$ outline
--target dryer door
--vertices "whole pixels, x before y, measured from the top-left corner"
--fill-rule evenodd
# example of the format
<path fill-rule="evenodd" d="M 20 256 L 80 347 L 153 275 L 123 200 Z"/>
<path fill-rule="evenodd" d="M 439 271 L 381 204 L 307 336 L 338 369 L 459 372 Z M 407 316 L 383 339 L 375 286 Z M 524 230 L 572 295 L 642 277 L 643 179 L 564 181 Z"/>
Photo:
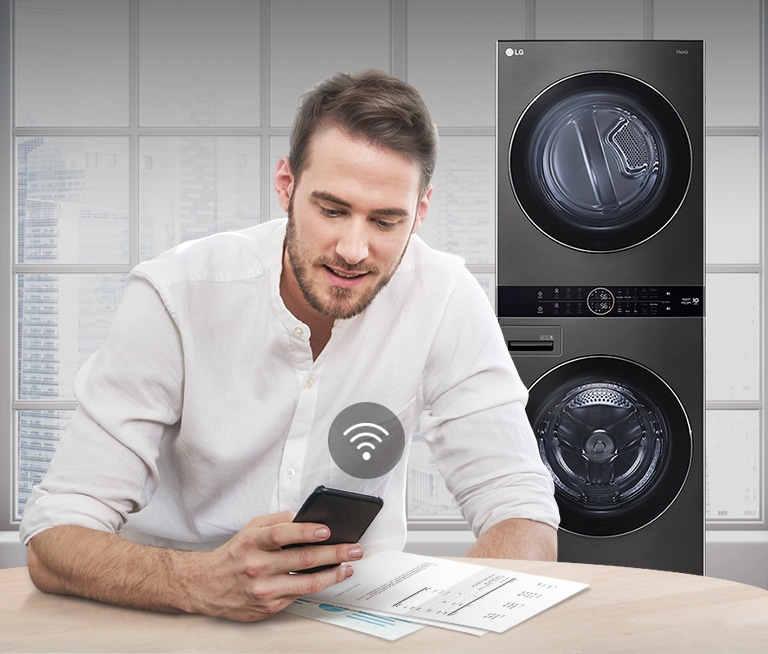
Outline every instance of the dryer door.
<path fill-rule="evenodd" d="M 638 245 L 662 230 L 674 216 L 685 198 L 691 177 L 691 147 L 686 129 L 676 110 L 657 90 L 635 78 L 614 72 L 589 72 L 566 78 L 552 85 L 532 101 L 522 114 L 510 139 L 509 169 L 512 188 L 524 212 L 534 225 L 555 241 L 578 250 L 596 252 L 619 251 Z"/>
<path fill-rule="evenodd" d="M 640 529 L 660 516 L 674 501 L 686 481 L 692 458 L 692 434 L 686 414 L 677 396 L 663 380 L 647 368 L 629 360 L 614 357 L 590 356 L 567 362 L 549 371 L 534 383 L 530 390 L 527 412 L 536 436 L 541 457 L 554 479 L 561 516 L 561 528 L 572 533 L 589 536 L 615 536 Z"/>

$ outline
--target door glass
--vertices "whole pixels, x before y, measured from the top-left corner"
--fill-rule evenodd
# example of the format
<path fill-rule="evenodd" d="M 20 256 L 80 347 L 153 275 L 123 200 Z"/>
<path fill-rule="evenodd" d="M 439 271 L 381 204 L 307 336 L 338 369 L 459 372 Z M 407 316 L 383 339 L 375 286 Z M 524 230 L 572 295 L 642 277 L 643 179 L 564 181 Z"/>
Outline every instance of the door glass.
<path fill-rule="evenodd" d="M 663 418 L 641 392 L 622 384 L 602 382 L 594 382 L 573 387 L 563 394 L 562 399 L 548 411 L 540 423 L 536 425 L 540 452 L 550 470 L 559 489 L 573 501 L 591 509 L 617 508 L 642 494 L 656 479 L 661 468 L 661 458 L 666 455 L 669 434 Z"/>
<path fill-rule="evenodd" d="M 579 250 L 601 252 L 624 250 L 650 239 L 672 220 L 686 196 L 691 176 L 691 147 L 685 127 L 673 106 L 654 89 L 641 81 L 618 73 L 585 73 L 561 80 L 542 93 L 524 111 L 511 136 L 509 159 L 510 183 L 521 207 L 533 224 L 557 242 Z"/>
<path fill-rule="evenodd" d="M 616 357 L 591 356 L 569 361 L 549 371 L 531 386 L 526 410 L 537 440 L 541 457 L 553 477 L 563 530 L 590 536 L 610 536 L 631 532 L 655 520 L 669 508 L 688 477 L 692 451 L 691 427 L 680 401 L 668 385 L 650 370 L 629 360 Z"/>
<path fill-rule="evenodd" d="M 603 229 L 630 221 L 639 214 L 651 210 L 646 205 L 655 198 L 661 179 L 663 149 L 657 139 L 659 131 L 648 117 L 641 117 L 624 106 L 625 102 L 609 93 L 586 93 L 569 98 L 551 109 L 538 124 L 530 151 L 531 163 L 541 170 L 541 189 L 561 214 L 588 228 Z"/>

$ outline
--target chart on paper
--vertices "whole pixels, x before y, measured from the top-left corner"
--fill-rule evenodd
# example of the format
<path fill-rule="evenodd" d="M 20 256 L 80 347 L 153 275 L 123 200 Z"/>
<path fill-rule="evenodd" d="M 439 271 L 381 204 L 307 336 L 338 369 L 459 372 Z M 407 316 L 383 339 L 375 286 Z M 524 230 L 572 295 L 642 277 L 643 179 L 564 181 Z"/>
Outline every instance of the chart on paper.
<path fill-rule="evenodd" d="M 397 602 L 393 606 L 410 610 L 416 610 L 430 616 L 438 615 L 453 616 L 484 599 L 489 599 L 491 594 L 514 582 L 516 578 L 497 574 L 488 574 L 481 572 L 449 590 L 426 586 Z"/>

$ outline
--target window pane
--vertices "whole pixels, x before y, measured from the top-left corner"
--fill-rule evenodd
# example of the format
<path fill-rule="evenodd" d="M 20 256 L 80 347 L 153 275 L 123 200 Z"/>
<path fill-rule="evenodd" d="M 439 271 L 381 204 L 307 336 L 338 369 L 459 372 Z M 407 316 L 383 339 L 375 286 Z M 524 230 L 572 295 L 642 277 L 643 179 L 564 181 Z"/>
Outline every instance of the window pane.
<path fill-rule="evenodd" d="M 41 481 L 47 470 L 56 447 L 71 418 L 72 411 L 46 410 L 26 410 L 17 412 L 17 437 L 16 441 L 18 445 L 17 496 L 15 504 L 17 513 L 14 519 L 20 518 L 32 488 Z"/>
<path fill-rule="evenodd" d="M 125 274 L 63 274 L 57 275 L 21 274 L 16 276 L 17 310 L 17 395 L 20 400 L 74 400 L 72 386 L 76 373 L 88 357 L 100 347 L 121 297 Z"/>
<path fill-rule="evenodd" d="M 739 264 L 760 263 L 760 186 L 761 168 L 760 137 L 743 136 L 735 137 L 712 136 L 706 138 L 706 191 L 707 255 L 706 260 L 708 264 Z"/>
<path fill-rule="evenodd" d="M 140 125 L 145 126 L 258 126 L 260 119 L 260 3 L 246 0 L 156 0 L 140 2 Z"/>
<path fill-rule="evenodd" d="M 706 368 L 706 400 L 711 401 L 760 401 L 761 341 L 760 313 L 754 309 L 760 306 L 760 278 L 758 274 L 723 274 L 709 273 L 707 277 L 706 295 L 707 299 Z"/>
<path fill-rule="evenodd" d="M 493 264 L 495 260 L 495 165 L 494 161 L 495 149 L 494 137 L 442 137 L 433 183 L 434 190 L 428 216 L 420 230 L 420 235 L 431 247 L 463 256 L 468 264 Z"/>
<path fill-rule="evenodd" d="M 389 71 L 391 55 L 391 9 L 389 0 L 281 0 L 270 4 L 270 101 L 272 126 L 288 126 L 292 123 L 299 96 L 322 79 L 339 71 L 355 72 L 371 68 Z"/>
<path fill-rule="evenodd" d="M 761 518 L 761 461 L 760 412 L 755 410 L 708 410 L 706 417 L 706 461 L 707 491 L 706 514 L 708 520 L 756 520 Z"/>
<path fill-rule="evenodd" d="M 129 0 L 17 0 L 15 17 L 16 89 L 16 125 L 23 126 L 127 126 L 129 122 Z"/>
<path fill-rule="evenodd" d="M 24 137 L 17 140 L 17 259 L 19 263 L 47 263 L 116 264 L 129 262 L 128 210 L 129 182 L 128 139 L 113 137 Z"/>
<path fill-rule="evenodd" d="M 559 0 L 537 0 L 535 10 L 536 35 L 538 39 L 643 39 L 644 9 L 643 3 L 632 0 L 570 0 L 566 2 Z"/>
<path fill-rule="evenodd" d="M 259 223 L 260 138 L 256 137 L 145 137 L 140 140 L 140 200 L 141 222 L 141 260 L 152 257 L 184 241 L 218 232 L 244 228 Z"/>
<path fill-rule="evenodd" d="M 757 126 L 761 124 L 761 84 L 763 77 L 761 69 L 761 27 L 763 23 L 760 0 L 731 0 L 724 2 L 693 0 L 656 0 L 653 4 L 653 38 L 658 39 L 703 39 L 706 43 L 706 121 L 709 126 Z"/>
<path fill-rule="evenodd" d="M 496 50 L 495 43 L 497 39 L 524 39 L 526 30 L 526 0 L 484 0 L 480 3 L 463 0 L 407 0 L 407 78 L 422 94 L 438 126 L 474 126 L 491 127 L 495 125 L 496 71 Z"/>

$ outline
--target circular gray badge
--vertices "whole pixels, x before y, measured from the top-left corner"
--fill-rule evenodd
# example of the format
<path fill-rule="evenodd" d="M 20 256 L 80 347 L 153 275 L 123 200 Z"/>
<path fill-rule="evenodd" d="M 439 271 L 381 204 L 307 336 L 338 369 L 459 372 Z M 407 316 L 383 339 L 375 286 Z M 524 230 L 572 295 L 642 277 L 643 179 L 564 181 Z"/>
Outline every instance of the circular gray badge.
<path fill-rule="evenodd" d="M 401 458 L 405 445 L 405 437 L 403 427 L 396 415 L 386 407 L 372 402 L 364 402 L 349 406 L 338 414 L 330 427 L 328 441 L 330 453 L 335 463 L 346 473 L 357 478 L 369 479 L 381 476 L 391 471 Z"/>

